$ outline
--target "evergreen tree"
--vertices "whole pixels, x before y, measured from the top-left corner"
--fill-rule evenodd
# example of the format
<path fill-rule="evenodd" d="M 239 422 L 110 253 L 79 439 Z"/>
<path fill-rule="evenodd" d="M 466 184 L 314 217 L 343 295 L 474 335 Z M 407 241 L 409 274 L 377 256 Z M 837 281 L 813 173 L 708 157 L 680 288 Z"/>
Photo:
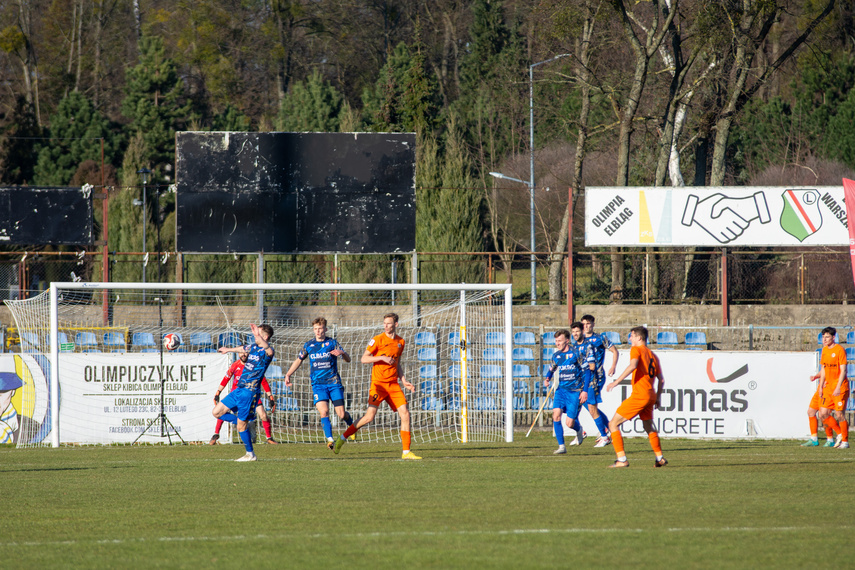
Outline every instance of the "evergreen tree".
<path fill-rule="evenodd" d="M 185 96 L 183 84 L 177 73 L 174 61 L 166 56 L 163 40 L 155 36 L 144 36 L 139 40 L 140 63 L 126 71 L 126 95 L 122 103 L 122 114 L 131 120 L 127 130 L 131 133 L 140 132 L 145 140 L 149 154 L 146 158 L 151 163 L 153 171 L 160 172 L 164 165 L 174 162 L 174 145 L 175 131 L 183 126 L 191 110 L 191 105 L 185 102 Z"/>
<path fill-rule="evenodd" d="M 16 99 L 15 108 L 8 125 L 0 133 L 0 183 L 7 185 L 21 185 L 32 183 L 35 164 L 38 155 L 36 151 L 37 138 L 43 134 L 37 123 L 33 108 L 22 95 Z"/>
<path fill-rule="evenodd" d="M 231 104 L 227 104 L 225 110 L 221 113 L 216 115 L 213 120 L 212 130 L 217 131 L 224 131 L 245 132 L 250 130 L 251 124 L 251 119 Z"/>
<path fill-rule="evenodd" d="M 277 125 L 279 130 L 291 132 L 338 132 L 341 115 L 344 109 L 344 96 L 328 82 L 323 80 L 320 73 L 316 70 L 304 81 L 294 83 L 282 102 Z"/>
<path fill-rule="evenodd" d="M 38 160 L 34 170 L 34 183 L 38 185 L 47 185 L 58 186 L 67 185 L 81 163 L 87 160 L 94 160 L 100 163 L 101 155 L 101 138 L 104 138 L 104 163 L 112 163 L 119 146 L 118 137 L 111 131 L 108 119 L 98 112 L 84 95 L 76 91 L 68 94 L 60 103 L 55 113 L 51 116 L 49 129 L 50 139 L 45 142 L 38 151 Z"/>

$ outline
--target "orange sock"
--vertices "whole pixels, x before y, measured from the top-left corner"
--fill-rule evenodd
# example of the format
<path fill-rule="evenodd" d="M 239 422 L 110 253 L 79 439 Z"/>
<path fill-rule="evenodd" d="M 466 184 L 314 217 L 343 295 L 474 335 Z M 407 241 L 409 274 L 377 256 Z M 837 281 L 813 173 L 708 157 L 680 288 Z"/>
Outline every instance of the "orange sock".
<path fill-rule="evenodd" d="M 841 429 L 839 424 L 833 416 L 829 416 L 825 421 L 826 425 L 832 429 L 835 433 L 841 433 Z"/>
<path fill-rule="evenodd" d="M 342 438 L 346 439 L 357 432 L 357 430 L 356 423 L 354 423 L 347 427 L 347 428 L 343 434 Z"/>
<path fill-rule="evenodd" d="M 402 431 L 400 432 L 402 443 L 403 451 L 409 451 L 411 442 L 411 431 Z"/>
<path fill-rule="evenodd" d="M 840 433 L 842 434 L 842 441 L 844 442 L 848 442 L 848 438 L 849 428 L 848 422 L 844 420 L 844 421 L 839 423 L 840 429 L 841 429 Z"/>
<path fill-rule="evenodd" d="M 810 431 L 811 435 L 814 439 L 817 438 L 818 426 L 818 421 L 816 416 L 809 416 Z"/>
<path fill-rule="evenodd" d="M 655 453 L 657 458 L 662 456 L 662 452 L 659 438 L 658 433 L 654 431 L 649 433 L 648 436 L 651 447 Z"/>
<path fill-rule="evenodd" d="M 618 458 L 625 457 L 624 442 L 619 428 L 611 432 L 610 436 L 612 440 L 612 444 L 615 452 Z"/>
<path fill-rule="evenodd" d="M 829 424 L 828 425 L 828 420 L 824 420 L 823 423 L 824 428 L 827 439 L 832 439 L 834 438 L 832 430 Z"/>

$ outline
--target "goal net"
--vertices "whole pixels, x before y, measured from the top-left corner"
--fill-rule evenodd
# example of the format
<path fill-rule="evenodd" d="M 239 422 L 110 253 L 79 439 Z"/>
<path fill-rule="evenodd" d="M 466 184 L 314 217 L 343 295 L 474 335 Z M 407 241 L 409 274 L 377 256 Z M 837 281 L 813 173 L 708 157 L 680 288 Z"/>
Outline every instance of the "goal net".
<path fill-rule="evenodd" d="M 28 300 L 6 301 L 16 322 L 21 350 L 3 373 L 17 388 L 10 406 L 17 418 L 9 430 L 18 446 L 174 441 L 207 442 L 214 432 L 213 397 L 235 355 L 217 353 L 217 349 L 251 342 L 250 323 L 268 323 L 274 330 L 272 345 L 277 355 L 265 373 L 277 403 L 271 418 L 273 437 L 281 442 L 324 443 L 321 421 L 313 401 L 308 362 L 304 363 L 285 386 L 284 376 L 305 342 L 314 338 L 311 320 L 323 316 L 328 322 L 328 336 L 337 339 L 353 359 L 349 364 L 339 358 L 339 369 L 345 389 L 345 406 L 355 420 L 367 410 L 371 366 L 359 362 L 371 338 L 383 332 L 383 315 L 393 312 L 399 315 L 398 334 L 406 340 L 402 363 L 408 380 L 417 387 L 413 393 L 405 390 L 411 415 L 412 438 L 416 442 L 468 442 L 513 441 L 510 285 L 398 285 L 216 284 L 52 283 L 50 290 Z M 357 442 L 399 442 L 398 415 L 383 404 L 373 422 L 359 431 Z M 179 335 L 182 344 L 174 351 L 165 351 L 161 339 L 169 333 Z M 342 432 L 346 425 L 330 410 L 334 433 Z M 230 441 L 229 431 L 219 441 Z"/>

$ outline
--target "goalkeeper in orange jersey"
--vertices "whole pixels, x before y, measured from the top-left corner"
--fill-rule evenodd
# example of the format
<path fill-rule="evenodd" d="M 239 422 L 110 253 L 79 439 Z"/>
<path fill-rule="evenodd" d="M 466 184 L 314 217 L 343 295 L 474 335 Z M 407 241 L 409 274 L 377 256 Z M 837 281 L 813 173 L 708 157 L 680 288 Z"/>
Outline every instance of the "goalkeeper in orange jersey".
<path fill-rule="evenodd" d="M 416 386 L 407 381 L 401 362 L 401 358 L 405 344 L 405 340 L 396 333 L 399 317 L 394 312 L 383 316 L 384 333 L 372 338 L 361 358 L 363 364 L 372 364 L 371 381 L 368 408 L 364 416 L 345 430 L 334 443 L 334 453 L 338 454 L 348 438 L 373 420 L 381 403 L 385 401 L 398 414 L 400 421 L 400 432 L 403 450 L 401 459 L 416 460 L 421 458 L 410 451 L 411 436 L 410 416 L 405 395 L 399 385 L 399 381 L 407 390 L 414 391 Z"/>
<path fill-rule="evenodd" d="M 606 386 L 606 390 L 610 391 L 631 374 L 632 378 L 632 393 L 618 408 L 609 425 L 612 441 L 617 457 L 612 467 L 620 468 L 629 466 L 619 425 L 637 416 L 641 419 L 644 429 L 647 433 L 651 447 L 656 455 L 655 467 L 662 467 L 668 464 L 662 453 L 659 437 L 653 422 L 653 407 L 659 407 L 664 381 L 658 359 L 654 353 L 647 347 L 648 331 L 645 326 L 631 328 L 630 339 L 632 345 L 629 365 L 615 380 Z M 658 379 L 658 386 L 654 392 L 653 379 Z"/>

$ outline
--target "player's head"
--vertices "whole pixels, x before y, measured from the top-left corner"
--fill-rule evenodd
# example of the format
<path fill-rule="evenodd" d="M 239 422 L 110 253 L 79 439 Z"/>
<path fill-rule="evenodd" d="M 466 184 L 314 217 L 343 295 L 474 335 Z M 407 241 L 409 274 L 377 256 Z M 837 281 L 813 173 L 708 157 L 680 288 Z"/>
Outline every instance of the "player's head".
<path fill-rule="evenodd" d="M 594 329 L 595 321 L 595 317 L 589 314 L 587 314 L 582 316 L 580 320 L 583 325 L 583 330 L 586 335 L 592 334 Z"/>
<path fill-rule="evenodd" d="M 383 324 L 384 322 L 384 331 L 388 334 L 394 334 L 398 323 L 399 317 L 396 313 L 389 313 L 384 316 Z"/>
<path fill-rule="evenodd" d="M 316 317 L 312 322 L 313 329 L 315 336 L 317 340 L 322 340 L 326 336 L 327 328 L 327 320 L 322 317 Z"/>
<path fill-rule="evenodd" d="M 246 352 L 239 352 L 238 355 L 240 361 L 245 363 L 247 361 L 248 357 L 248 353 Z"/>
<path fill-rule="evenodd" d="M 274 333 L 273 329 L 270 325 L 264 324 L 258 327 L 260 334 L 261 332 L 262 338 L 266 341 L 272 339 Z"/>
<path fill-rule="evenodd" d="M 824 346 L 830 346 L 834 344 L 834 340 L 837 334 L 836 328 L 828 326 L 822 329 L 821 333 Z"/>
<path fill-rule="evenodd" d="M 578 344 L 583 339 L 584 323 L 576 321 L 572 323 L 570 327 L 572 333 L 572 337 Z"/>
<path fill-rule="evenodd" d="M 646 327 L 642 326 L 633 327 L 630 331 L 631 339 L 634 337 L 638 342 L 646 344 L 648 337 L 648 331 Z"/>
<path fill-rule="evenodd" d="M 565 329 L 560 329 L 555 332 L 554 335 L 556 349 L 560 352 L 564 351 L 568 345 L 570 341 L 571 337 L 571 333 Z"/>

